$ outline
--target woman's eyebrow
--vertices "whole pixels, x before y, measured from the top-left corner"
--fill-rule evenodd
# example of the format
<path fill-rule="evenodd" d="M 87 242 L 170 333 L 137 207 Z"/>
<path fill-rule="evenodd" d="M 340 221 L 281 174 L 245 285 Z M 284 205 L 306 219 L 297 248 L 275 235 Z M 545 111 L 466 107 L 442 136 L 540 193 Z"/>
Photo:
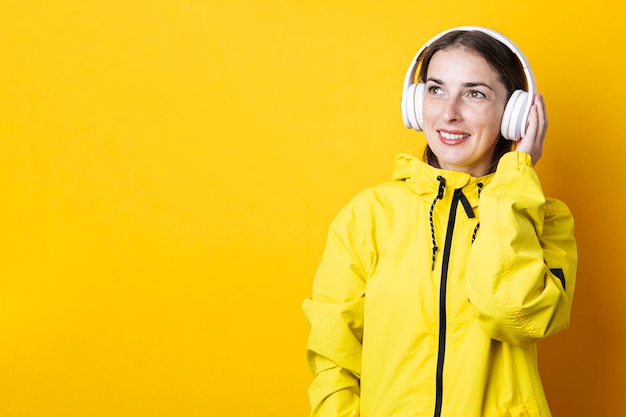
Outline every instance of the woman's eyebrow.
<path fill-rule="evenodd" d="M 483 87 L 488 88 L 488 89 L 493 91 L 493 88 L 489 85 L 485 83 L 479 82 L 467 82 L 462 85 L 467 88 L 479 87 Z"/>
<path fill-rule="evenodd" d="M 493 88 L 488 84 L 481 82 L 465 82 L 467 83 L 463 83 L 463 87 L 466 88 L 484 87 L 489 89 L 493 91 Z M 425 81 L 429 82 L 429 81 L 437 84 L 444 85 L 446 83 L 439 79 L 430 77 Z"/>
<path fill-rule="evenodd" d="M 442 82 L 444 81 L 434 78 L 431 77 L 426 79 L 426 82 L 432 82 L 443 85 L 446 83 Z"/>

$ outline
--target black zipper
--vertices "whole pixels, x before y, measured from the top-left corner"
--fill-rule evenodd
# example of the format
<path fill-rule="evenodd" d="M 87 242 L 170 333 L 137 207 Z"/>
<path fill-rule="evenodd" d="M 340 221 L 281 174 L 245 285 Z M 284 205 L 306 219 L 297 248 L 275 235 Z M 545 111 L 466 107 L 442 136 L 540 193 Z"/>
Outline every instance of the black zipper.
<path fill-rule="evenodd" d="M 436 377 L 436 397 L 434 413 L 434 417 L 440 417 L 442 408 L 443 392 L 443 374 L 446 343 L 446 327 L 447 323 L 446 308 L 446 298 L 448 271 L 450 254 L 458 204 L 461 202 L 469 218 L 473 218 L 474 214 L 470 204 L 462 192 L 461 188 L 454 190 L 453 198 L 450 209 L 443 255 L 439 300 L 439 327 L 438 350 Z"/>

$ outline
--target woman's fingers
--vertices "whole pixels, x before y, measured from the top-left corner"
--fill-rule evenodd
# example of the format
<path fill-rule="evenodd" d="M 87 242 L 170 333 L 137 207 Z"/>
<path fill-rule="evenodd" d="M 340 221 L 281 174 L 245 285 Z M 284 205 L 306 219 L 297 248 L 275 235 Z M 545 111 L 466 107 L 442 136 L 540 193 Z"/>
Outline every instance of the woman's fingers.
<path fill-rule="evenodd" d="M 532 106 L 531 106 L 526 133 L 517 144 L 516 150 L 528 153 L 531 157 L 533 164 L 536 164 L 542 156 L 543 145 L 547 130 L 548 123 L 544 100 L 542 95 L 539 94 L 534 97 Z"/>

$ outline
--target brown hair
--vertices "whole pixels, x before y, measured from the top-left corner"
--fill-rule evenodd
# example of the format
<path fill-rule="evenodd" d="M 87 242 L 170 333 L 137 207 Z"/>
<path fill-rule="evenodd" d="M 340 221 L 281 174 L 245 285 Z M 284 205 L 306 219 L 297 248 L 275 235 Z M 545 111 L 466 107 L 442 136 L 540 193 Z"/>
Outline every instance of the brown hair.
<path fill-rule="evenodd" d="M 447 33 L 435 41 L 418 57 L 421 64 L 418 77 L 418 82 L 425 82 L 430 61 L 436 52 L 452 47 L 463 47 L 476 53 L 484 58 L 487 62 L 497 73 L 507 92 L 507 100 L 516 89 L 526 90 L 528 86 L 525 74 L 521 63 L 515 54 L 510 48 L 488 34 L 481 31 L 473 31 L 460 30 Z M 489 173 L 495 172 L 498 162 L 503 155 L 513 149 L 514 142 L 507 140 L 500 133 L 494 152 L 490 167 Z M 436 156 L 427 144 L 423 157 L 424 161 L 435 167 L 440 167 Z"/>

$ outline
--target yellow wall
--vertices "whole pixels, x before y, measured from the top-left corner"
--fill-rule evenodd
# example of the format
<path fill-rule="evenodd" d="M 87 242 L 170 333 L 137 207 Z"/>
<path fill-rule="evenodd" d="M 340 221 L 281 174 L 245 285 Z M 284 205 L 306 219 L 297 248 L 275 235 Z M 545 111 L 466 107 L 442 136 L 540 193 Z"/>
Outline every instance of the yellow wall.
<path fill-rule="evenodd" d="M 538 166 L 547 193 L 567 201 L 576 216 L 580 253 L 579 279 L 571 329 L 541 344 L 541 367 L 555 416 L 626 416 L 623 400 L 626 341 L 624 329 L 626 283 L 623 270 L 624 202 L 620 171 L 625 161 L 622 19 L 611 3 L 533 0 L 516 4 L 493 0 L 412 1 L 78 0 L 5 0 L 0 16 L 0 194 L 1 234 L 0 291 L 0 417 L 195 416 L 304 416 L 308 410 L 306 391 L 310 378 L 304 356 L 307 328 L 300 310 L 321 254 L 327 226 L 341 205 L 360 189 L 389 179 L 396 152 L 421 153 L 423 136 L 403 128 L 399 107 L 401 85 L 407 65 L 423 41 L 443 29 L 462 24 L 487 25 L 510 35 L 529 57 L 548 104 L 551 124 L 544 158 Z"/>

